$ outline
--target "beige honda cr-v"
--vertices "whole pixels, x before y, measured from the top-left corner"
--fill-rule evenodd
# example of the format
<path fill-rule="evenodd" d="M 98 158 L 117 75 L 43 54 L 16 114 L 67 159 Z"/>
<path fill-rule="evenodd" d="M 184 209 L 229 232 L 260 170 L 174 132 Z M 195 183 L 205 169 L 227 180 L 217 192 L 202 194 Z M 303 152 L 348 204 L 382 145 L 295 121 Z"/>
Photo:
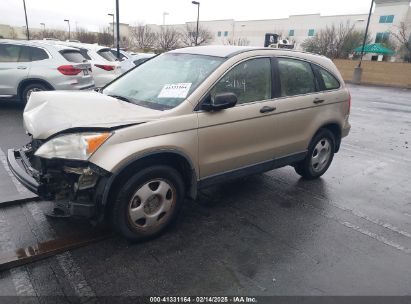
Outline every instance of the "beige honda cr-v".
<path fill-rule="evenodd" d="M 305 179 L 317 178 L 325 173 L 340 146 L 341 140 L 349 131 L 350 95 L 335 65 L 326 57 L 294 51 L 230 46 L 207 46 L 181 49 L 160 55 L 133 69 L 97 92 L 41 92 L 32 94 L 24 111 L 24 125 L 33 140 L 23 148 L 8 151 L 9 166 L 19 180 L 29 189 L 42 197 L 56 201 L 55 215 L 79 215 L 101 220 L 107 219 L 117 231 L 130 240 L 139 240 L 157 235 L 175 219 L 181 205 L 186 197 L 195 199 L 198 189 L 226 180 L 290 165 Z"/>

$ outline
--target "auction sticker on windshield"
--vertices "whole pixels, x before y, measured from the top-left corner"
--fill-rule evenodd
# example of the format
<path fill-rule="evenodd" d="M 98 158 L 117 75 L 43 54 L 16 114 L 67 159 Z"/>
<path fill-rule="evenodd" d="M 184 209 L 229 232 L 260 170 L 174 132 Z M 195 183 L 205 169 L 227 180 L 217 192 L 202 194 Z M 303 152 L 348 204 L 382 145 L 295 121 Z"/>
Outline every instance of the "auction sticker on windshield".
<path fill-rule="evenodd" d="M 178 83 L 174 84 L 165 84 L 158 96 L 158 98 L 184 98 L 186 97 L 188 93 L 192 83 Z"/>

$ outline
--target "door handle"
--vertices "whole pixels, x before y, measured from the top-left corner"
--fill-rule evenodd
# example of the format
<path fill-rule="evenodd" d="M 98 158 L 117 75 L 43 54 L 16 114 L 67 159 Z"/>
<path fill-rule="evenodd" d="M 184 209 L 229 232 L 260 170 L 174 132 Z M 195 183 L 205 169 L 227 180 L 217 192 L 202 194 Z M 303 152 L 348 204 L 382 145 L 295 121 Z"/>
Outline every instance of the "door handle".
<path fill-rule="evenodd" d="M 25 66 L 18 66 L 17 69 L 23 70 L 28 68 Z"/>
<path fill-rule="evenodd" d="M 276 108 L 275 107 L 265 106 L 260 109 L 260 113 L 266 113 L 271 112 L 276 110 Z"/>
<path fill-rule="evenodd" d="M 315 104 L 319 104 L 325 101 L 324 99 L 316 98 L 315 98 L 313 102 Z"/>

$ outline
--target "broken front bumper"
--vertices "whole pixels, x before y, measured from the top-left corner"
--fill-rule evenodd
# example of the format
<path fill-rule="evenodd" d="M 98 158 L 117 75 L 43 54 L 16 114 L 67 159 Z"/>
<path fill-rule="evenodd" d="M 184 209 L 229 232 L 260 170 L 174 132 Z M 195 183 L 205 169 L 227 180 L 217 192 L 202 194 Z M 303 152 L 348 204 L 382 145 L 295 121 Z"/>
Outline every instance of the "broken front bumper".
<path fill-rule="evenodd" d="M 8 149 L 7 158 L 8 165 L 11 171 L 18 180 L 21 183 L 29 190 L 39 196 L 42 188 L 40 183 L 36 180 L 34 176 L 38 175 L 38 171 L 31 167 L 31 165 L 24 151 L 19 149 L 19 150 Z"/>
<path fill-rule="evenodd" d="M 39 167 L 39 159 L 33 161 L 37 166 L 32 164 L 33 149 L 22 148 L 16 150 L 8 149 L 7 159 L 10 170 L 21 183 L 28 189 L 43 198 L 54 201 L 59 207 L 64 208 L 67 214 L 91 218 L 99 215 L 101 210 L 101 202 L 107 181 L 111 174 L 93 164 L 86 162 L 79 163 L 68 160 L 40 160 L 41 164 Z"/>

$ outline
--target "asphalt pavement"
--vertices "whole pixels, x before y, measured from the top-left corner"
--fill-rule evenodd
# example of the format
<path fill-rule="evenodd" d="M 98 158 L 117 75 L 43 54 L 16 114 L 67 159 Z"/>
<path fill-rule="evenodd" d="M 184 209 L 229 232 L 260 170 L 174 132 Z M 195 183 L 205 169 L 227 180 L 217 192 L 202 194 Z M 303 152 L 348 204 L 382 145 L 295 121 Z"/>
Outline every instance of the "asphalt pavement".
<path fill-rule="evenodd" d="M 343 141 L 341 149 L 327 173 L 320 179 L 313 181 L 302 181 L 291 166 L 227 183 L 201 191 L 198 201 L 187 201 L 177 223 L 165 234 L 155 240 L 133 245 L 117 236 L 37 262 L 0 273 L 0 295 L 27 295 L 36 297 L 39 303 L 52 301 L 41 296 L 61 296 L 69 303 L 72 296 L 200 295 L 411 295 L 411 90 L 351 85 L 352 105 L 351 117 L 352 131 Z M 0 208 L 0 253 L 72 233 L 92 229 L 88 222 L 76 219 L 48 219 L 43 212 L 50 207 L 50 203 L 41 201 Z M 28 140 L 22 127 L 22 106 L 9 102 L 0 102 L 0 197 L 27 194 L 4 167 L 4 155 L 7 149 L 25 144 Z"/>

